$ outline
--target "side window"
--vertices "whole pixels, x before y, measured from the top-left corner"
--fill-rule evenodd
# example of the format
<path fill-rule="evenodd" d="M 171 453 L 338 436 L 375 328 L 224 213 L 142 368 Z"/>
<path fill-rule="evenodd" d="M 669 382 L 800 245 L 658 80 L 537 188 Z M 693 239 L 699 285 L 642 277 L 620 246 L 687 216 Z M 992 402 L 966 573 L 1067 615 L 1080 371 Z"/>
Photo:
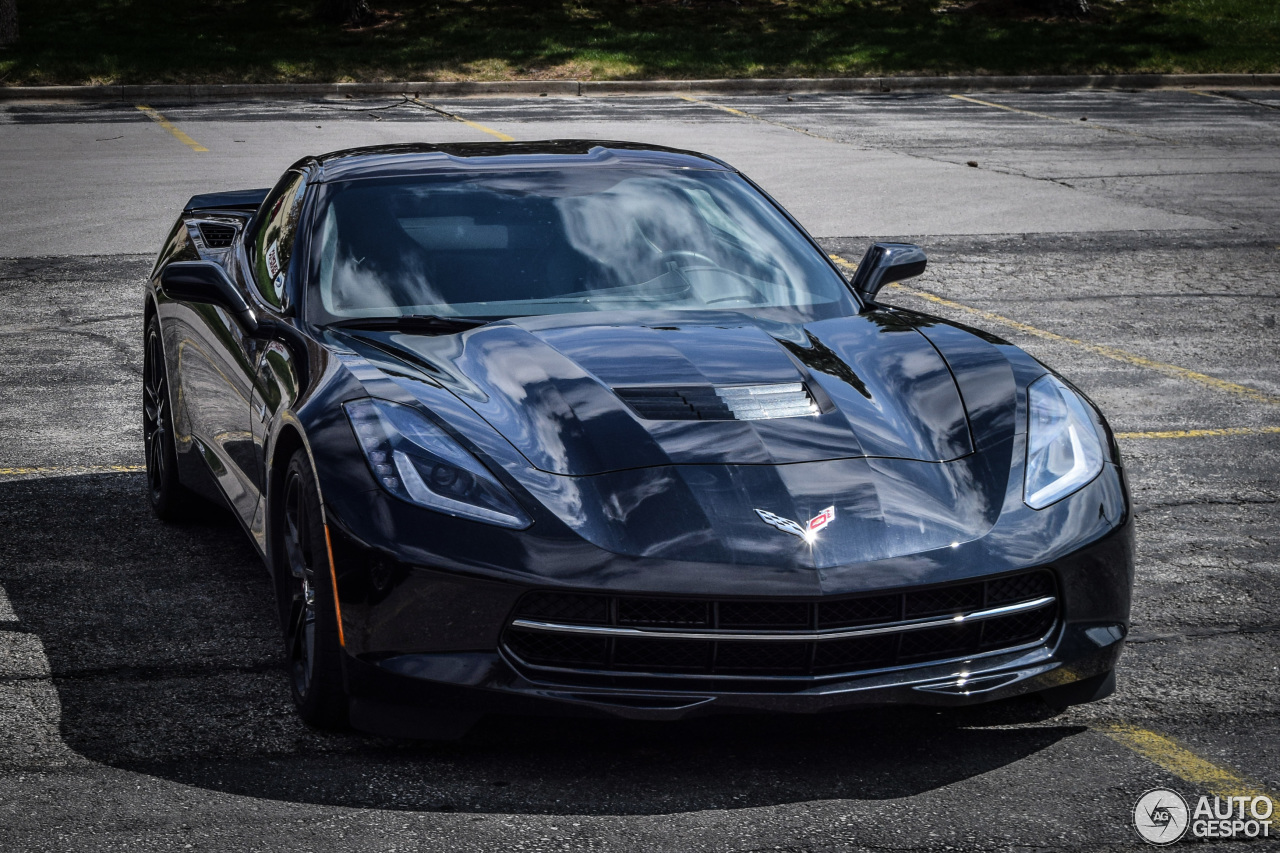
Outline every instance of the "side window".
<path fill-rule="evenodd" d="M 280 192 L 274 195 L 263 221 L 253 236 L 253 262 L 254 284 L 261 299 L 268 304 L 277 307 L 282 305 L 285 278 L 293 251 L 307 185 L 305 176 L 298 174 Z"/>

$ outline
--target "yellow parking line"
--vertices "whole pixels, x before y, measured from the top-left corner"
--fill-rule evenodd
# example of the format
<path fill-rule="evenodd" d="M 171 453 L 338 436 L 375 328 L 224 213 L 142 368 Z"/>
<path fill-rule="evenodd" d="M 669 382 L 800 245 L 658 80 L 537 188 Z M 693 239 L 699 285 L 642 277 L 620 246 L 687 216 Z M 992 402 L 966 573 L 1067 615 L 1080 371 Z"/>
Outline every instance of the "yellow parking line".
<path fill-rule="evenodd" d="M 1263 427 L 1261 428 L 1220 428 L 1180 430 L 1121 432 L 1115 434 L 1116 439 L 1173 439 L 1230 436 L 1242 436 L 1280 434 L 1280 427 Z"/>
<path fill-rule="evenodd" d="M 803 128 L 770 119 L 757 115 L 687 95 L 678 95 L 681 100 L 692 103 L 710 107 L 727 113 L 788 130 L 825 141 L 839 143 L 840 140 L 813 132 Z"/>
<path fill-rule="evenodd" d="M 515 137 L 464 118 L 423 101 L 416 97 L 409 100 L 440 115 L 492 136 L 501 141 L 508 142 L 515 141 Z"/>
<path fill-rule="evenodd" d="M 1235 394 L 1270 405 L 1280 405 L 1280 397 L 1257 389 L 1220 379 L 1185 368 L 1144 357 L 1116 347 L 1091 343 L 1052 332 L 991 312 L 971 307 L 924 291 L 908 288 L 895 282 L 890 288 L 946 307 L 965 312 L 1043 339 L 1070 344 L 1110 359 L 1150 369 L 1176 378 L 1193 381 L 1217 390 Z M 856 269 L 856 265 L 832 254 L 832 259 L 838 264 L 849 269 Z"/>
<path fill-rule="evenodd" d="M 515 141 L 514 137 L 483 125 L 454 115 L 455 120 L 467 126 L 491 135 L 502 141 Z"/>
<path fill-rule="evenodd" d="M 67 474 L 127 473 L 132 473 L 145 470 L 145 465 L 89 465 L 85 466 L 36 466 L 0 468 L 0 476 L 62 475 Z"/>
<path fill-rule="evenodd" d="M 174 136 L 178 140 L 189 147 L 195 152 L 208 152 L 209 149 L 200 144 L 172 123 L 158 111 L 146 105 L 136 105 L 136 108 Z"/>
<path fill-rule="evenodd" d="M 691 96 L 680 95 L 679 98 L 685 101 L 711 107 L 724 112 L 759 121 L 766 121 L 763 118 L 740 110 L 702 100 Z"/>
<path fill-rule="evenodd" d="M 1273 798 L 1259 787 L 1248 782 L 1233 771 L 1215 764 L 1195 754 L 1167 737 L 1149 730 L 1125 724 L 1115 724 L 1097 729 L 1100 733 L 1140 755 L 1178 777 L 1219 797 L 1244 797 L 1250 799 L 1261 797 Z"/>
<path fill-rule="evenodd" d="M 1067 124 L 1077 127 L 1122 134 L 1135 137 L 1153 139 L 1160 141 L 1170 141 L 1149 135 L 1117 128 L 1091 121 L 1081 121 L 1077 119 L 1070 119 L 1022 109 L 959 94 L 951 94 L 951 98 L 997 109 Z"/>

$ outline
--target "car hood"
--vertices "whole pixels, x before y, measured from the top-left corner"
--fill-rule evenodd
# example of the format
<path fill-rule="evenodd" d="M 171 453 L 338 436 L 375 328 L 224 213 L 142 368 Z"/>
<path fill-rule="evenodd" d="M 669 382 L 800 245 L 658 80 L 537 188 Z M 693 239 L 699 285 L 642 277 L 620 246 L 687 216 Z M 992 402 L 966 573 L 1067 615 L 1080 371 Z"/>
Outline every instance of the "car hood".
<path fill-rule="evenodd" d="M 351 335 L 414 368 L 424 370 L 487 421 L 538 470 L 576 477 L 672 465 L 778 465 L 839 459 L 878 458 L 940 462 L 961 458 L 974 450 L 961 393 L 945 359 L 910 319 L 884 311 L 796 325 L 733 312 L 618 314 L 600 312 L 502 320 L 458 335 L 419 335 L 396 332 L 361 332 Z"/>

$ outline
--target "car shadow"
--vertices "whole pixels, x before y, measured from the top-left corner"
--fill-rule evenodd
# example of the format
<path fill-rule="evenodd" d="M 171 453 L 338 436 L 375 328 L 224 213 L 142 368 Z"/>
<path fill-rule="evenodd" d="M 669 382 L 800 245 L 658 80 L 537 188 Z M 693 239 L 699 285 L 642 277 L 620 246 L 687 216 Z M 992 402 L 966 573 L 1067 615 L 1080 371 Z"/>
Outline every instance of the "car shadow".
<path fill-rule="evenodd" d="M 210 790 L 275 800 L 350 807 L 487 813 L 650 814 L 774 805 L 834 798 L 881 799 L 916 795 L 1028 759 L 1084 728 L 1053 724 L 1051 712 L 1036 698 L 979 709 L 945 710 L 905 708 L 803 717 L 753 716 L 707 718 L 664 724 L 603 720 L 491 717 L 457 743 L 438 744 L 319 732 L 302 725 L 292 710 L 267 575 L 245 535 L 227 512 L 211 507 L 195 522 L 163 525 L 145 507 L 142 476 L 131 473 L 0 482 L 0 518 L 12 534 L 0 558 L 0 581 L 19 621 L 11 629 L 33 633 L 41 641 L 61 704 L 60 732 L 66 746 L 93 762 Z"/>

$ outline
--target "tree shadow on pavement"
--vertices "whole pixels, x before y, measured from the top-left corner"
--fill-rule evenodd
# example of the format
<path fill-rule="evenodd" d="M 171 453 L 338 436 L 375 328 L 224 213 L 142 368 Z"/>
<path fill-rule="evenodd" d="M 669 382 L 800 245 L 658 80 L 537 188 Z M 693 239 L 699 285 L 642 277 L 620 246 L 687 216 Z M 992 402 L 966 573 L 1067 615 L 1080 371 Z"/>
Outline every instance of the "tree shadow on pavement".
<path fill-rule="evenodd" d="M 1054 725 L 1039 699 L 961 711 L 907 708 L 805 717 L 752 716 L 708 718 L 671 724 L 541 718 L 488 717 L 457 744 L 430 744 L 315 731 L 300 723 L 292 708 L 267 573 L 231 516 L 215 509 L 202 521 L 170 526 L 154 520 L 144 502 L 142 475 L 103 475 L 0 482 L 0 521 L 11 533 L 9 547 L 0 557 L 0 581 L 13 604 L 20 630 L 35 633 L 43 644 L 62 706 L 61 733 L 67 746 L 94 762 L 214 791 L 290 802 L 401 810 L 560 814 L 660 814 L 843 798 L 868 800 L 913 796 L 1024 760 L 1081 731 L 1082 727 Z M 983 726 L 1029 722 L 1034 726 Z"/>

